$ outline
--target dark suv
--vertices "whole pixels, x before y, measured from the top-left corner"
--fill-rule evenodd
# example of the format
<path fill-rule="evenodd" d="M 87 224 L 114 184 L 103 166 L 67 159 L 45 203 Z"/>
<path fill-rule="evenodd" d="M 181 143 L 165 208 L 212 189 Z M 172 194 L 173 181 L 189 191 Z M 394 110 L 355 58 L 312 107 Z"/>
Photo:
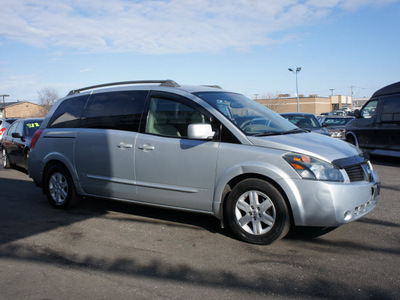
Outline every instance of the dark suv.
<path fill-rule="evenodd" d="M 387 156 L 400 157 L 400 82 L 398 82 L 387 86 L 375 92 L 369 101 L 365 104 L 361 110 L 356 110 L 355 113 L 356 118 L 348 123 L 346 127 L 346 140 L 351 143 L 361 148 L 374 155 L 382 155 Z"/>

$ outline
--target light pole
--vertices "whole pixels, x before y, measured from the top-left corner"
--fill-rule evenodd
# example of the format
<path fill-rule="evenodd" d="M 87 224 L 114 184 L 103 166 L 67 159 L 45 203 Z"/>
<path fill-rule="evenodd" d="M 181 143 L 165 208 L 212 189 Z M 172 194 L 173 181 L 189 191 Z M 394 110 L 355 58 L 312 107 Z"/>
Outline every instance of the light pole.
<path fill-rule="evenodd" d="M 5 102 L 5 97 L 9 97 L 9 95 L 3 94 L 4 95 L 0 95 L 0 97 L 3 97 L 3 118 L 6 118 Z"/>
<path fill-rule="evenodd" d="M 296 78 L 296 88 L 297 104 L 297 112 L 300 112 L 299 98 L 298 89 L 298 79 L 297 74 L 301 71 L 301 67 L 297 67 L 296 70 L 295 70 L 291 68 L 287 69 L 291 72 L 295 74 Z"/>

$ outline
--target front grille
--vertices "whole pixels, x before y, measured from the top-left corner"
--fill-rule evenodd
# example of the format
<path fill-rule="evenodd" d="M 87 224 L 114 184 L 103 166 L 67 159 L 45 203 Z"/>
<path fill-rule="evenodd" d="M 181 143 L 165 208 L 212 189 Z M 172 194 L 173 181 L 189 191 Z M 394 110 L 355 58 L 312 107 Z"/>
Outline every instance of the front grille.
<path fill-rule="evenodd" d="M 367 179 L 365 178 L 370 178 L 368 177 L 365 171 L 366 170 L 370 168 L 366 166 L 364 168 L 362 164 L 358 165 L 354 165 L 350 166 L 344 168 L 346 171 L 348 175 L 351 182 L 359 181 L 363 181 Z"/>

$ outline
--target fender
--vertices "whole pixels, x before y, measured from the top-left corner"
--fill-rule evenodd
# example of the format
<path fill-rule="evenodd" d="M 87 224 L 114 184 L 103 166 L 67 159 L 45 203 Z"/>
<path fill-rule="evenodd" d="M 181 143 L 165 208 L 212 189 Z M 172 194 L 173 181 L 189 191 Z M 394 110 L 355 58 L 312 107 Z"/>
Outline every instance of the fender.
<path fill-rule="evenodd" d="M 226 192 L 226 188 L 231 181 L 240 176 L 252 177 L 263 177 L 267 179 L 282 190 L 284 194 L 283 196 L 289 201 L 290 209 L 293 211 L 301 211 L 298 215 L 294 215 L 295 220 L 296 219 L 300 218 L 302 208 L 301 197 L 296 185 L 290 175 L 285 171 L 292 172 L 288 164 L 288 169 L 265 163 L 261 163 L 258 161 L 250 161 L 248 162 L 235 165 L 223 172 L 216 180 L 213 205 L 213 214 L 219 219 L 223 221 L 223 207 L 224 201 L 223 197 Z"/>
<path fill-rule="evenodd" d="M 46 155 L 43 160 L 43 164 L 44 166 L 42 176 L 44 176 L 44 171 L 47 167 L 49 163 L 53 162 L 57 162 L 61 163 L 67 168 L 70 173 L 77 191 L 79 195 L 83 195 L 83 191 L 81 187 L 78 179 L 78 175 L 75 170 L 75 168 L 72 164 L 72 160 L 62 153 L 58 152 L 51 152 Z M 42 181 L 44 185 L 44 180 L 42 180 Z"/>

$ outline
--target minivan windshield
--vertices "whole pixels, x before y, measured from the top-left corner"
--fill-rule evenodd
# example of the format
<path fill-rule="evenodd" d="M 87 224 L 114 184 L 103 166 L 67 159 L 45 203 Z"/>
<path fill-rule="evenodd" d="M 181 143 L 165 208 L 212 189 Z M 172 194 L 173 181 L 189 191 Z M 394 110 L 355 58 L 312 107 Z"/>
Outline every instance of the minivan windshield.
<path fill-rule="evenodd" d="M 256 102 L 251 100 L 240 94 L 224 92 L 198 92 L 193 94 L 202 99 L 219 111 L 246 135 L 259 136 L 277 135 L 295 133 L 304 131 L 266 107 Z"/>

